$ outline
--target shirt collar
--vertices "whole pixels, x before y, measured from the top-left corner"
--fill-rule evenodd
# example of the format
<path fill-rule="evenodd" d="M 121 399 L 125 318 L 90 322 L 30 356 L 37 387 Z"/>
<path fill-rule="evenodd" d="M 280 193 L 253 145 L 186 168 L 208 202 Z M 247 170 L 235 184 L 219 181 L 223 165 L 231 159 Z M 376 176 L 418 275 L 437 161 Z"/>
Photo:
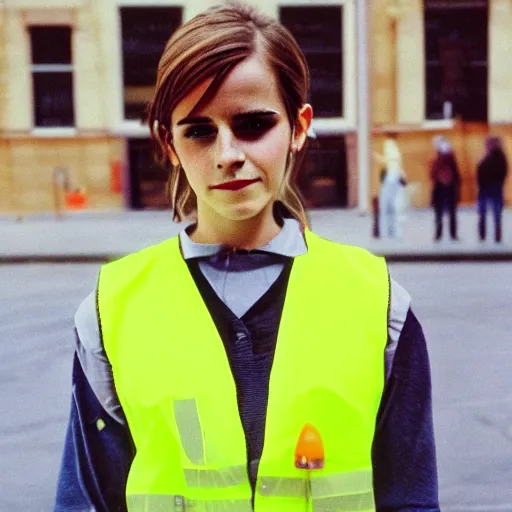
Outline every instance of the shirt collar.
<path fill-rule="evenodd" d="M 269 243 L 256 249 L 269 253 L 292 258 L 307 253 L 307 248 L 301 226 L 296 219 L 286 218 L 282 229 Z M 222 244 L 204 244 L 193 242 L 189 237 L 186 230 L 182 230 L 179 235 L 182 253 L 185 260 L 196 258 L 206 258 L 217 254 L 223 250 Z"/>

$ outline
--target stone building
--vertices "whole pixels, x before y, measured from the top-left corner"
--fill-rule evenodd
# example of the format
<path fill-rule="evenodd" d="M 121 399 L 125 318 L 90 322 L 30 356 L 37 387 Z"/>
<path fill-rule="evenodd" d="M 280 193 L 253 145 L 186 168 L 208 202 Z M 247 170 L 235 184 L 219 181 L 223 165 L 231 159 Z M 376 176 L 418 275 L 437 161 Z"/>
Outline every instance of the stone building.
<path fill-rule="evenodd" d="M 410 182 L 416 184 L 415 205 L 428 207 L 430 199 L 429 165 L 433 156 L 432 137 L 441 133 L 451 142 L 461 170 L 461 202 L 467 204 L 474 204 L 477 193 L 475 175 L 476 167 L 483 153 L 485 138 L 489 135 L 501 135 L 508 156 L 512 159 L 512 67 L 508 65 L 509 55 L 512 49 L 512 2 L 506 0 L 371 0 L 371 74 L 373 143 L 375 151 L 381 147 L 382 139 L 388 134 L 394 134 L 403 154 L 404 166 Z M 371 190 L 374 194 L 378 188 L 378 169 L 373 167 Z M 508 180 L 505 193 L 507 202 L 512 203 L 512 180 Z"/>
<path fill-rule="evenodd" d="M 66 193 L 79 189 L 86 197 L 89 209 L 166 208 L 164 186 L 167 172 L 152 161 L 148 127 L 142 122 L 145 104 L 152 96 L 157 62 L 167 38 L 177 26 L 218 0 L 0 0 L 0 212 L 33 212 L 64 208 Z M 474 202 L 473 173 L 486 133 L 501 134 L 512 151 L 512 95 L 507 94 L 512 68 L 505 63 L 512 41 L 512 2 L 508 0 L 367 0 L 369 21 L 370 112 L 374 148 L 378 151 L 384 134 L 394 133 L 404 154 L 405 167 L 411 182 L 417 183 L 416 206 L 429 204 L 428 162 L 432 155 L 431 137 L 439 132 L 447 135 L 452 141 L 463 170 L 463 201 Z M 310 206 L 357 206 L 357 59 L 356 0 L 258 0 L 259 8 L 278 18 L 292 31 L 305 53 L 312 71 L 311 101 L 315 111 L 314 130 L 317 136 L 311 143 L 298 180 Z M 466 50 L 467 28 L 459 19 L 478 19 L 481 48 Z M 374 161 L 368 194 L 375 194 L 378 184 L 379 167 Z M 444 55 L 439 56 L 438 40 L 446 40 Z M 454 71 L 445 61 L 450 58 L 461 63 Z M 506 197 L 512 198 L 510 186 Z"/>

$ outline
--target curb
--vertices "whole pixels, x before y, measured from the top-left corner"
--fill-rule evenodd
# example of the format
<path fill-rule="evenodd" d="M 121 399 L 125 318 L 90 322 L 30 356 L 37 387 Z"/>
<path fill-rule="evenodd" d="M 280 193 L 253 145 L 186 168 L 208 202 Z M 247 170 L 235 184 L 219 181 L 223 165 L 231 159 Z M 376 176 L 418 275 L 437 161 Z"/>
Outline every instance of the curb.
<path fill-rule="evenodd" d="M 418 254 L 404 253 L 378 254 L 386 258 L 386 262 L 399 263 L 450 263 L 485 262 L 507 262 L 512 261 L 512 253 L 504 252 L 484 252 L 480 253 L 442 253 L 436 254 L 426 253 Z"/>
<path fill-rule="evenodd" d="M 372 251 L 375 255 L 384 257 L 388 263 L 452 263 L 475 262 L 508 262 L 512 261 L 512 252 L 471 252 L 419 253 L 396 252 L 394 253 L 380 253 L 377 251 Z M 97 253 L 95 254 L 28 254 L 0 255 L 0 265 L 45 264 L 101 264 L 110 262 L 121 258 L 130 253 Z"/>
<path fill-rule="evenodd" d="M 126 255 L 126 254 L 79 254 L 75 255 L 67 254 L 50 254 L 40 255 L 36 254 L 26 255 L 0 255 L 0 265 L 42 264 L 81 264 L 106 263 L 120 258 Z"/>

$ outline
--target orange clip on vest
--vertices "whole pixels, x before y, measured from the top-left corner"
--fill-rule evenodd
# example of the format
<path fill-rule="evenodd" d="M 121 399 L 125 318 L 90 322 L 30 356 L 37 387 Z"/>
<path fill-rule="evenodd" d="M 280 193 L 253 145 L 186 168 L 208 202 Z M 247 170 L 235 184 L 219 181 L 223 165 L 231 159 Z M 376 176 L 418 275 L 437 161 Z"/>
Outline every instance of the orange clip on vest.
<path fill-rule="evenodd" d="M 324 466 L 325 456 L 323 443 L 320 435 L 317 429 L 310 424 L 306 424 L 301 431 L 295 452 L 295 466 L 300 469 L 322 469 Z"/>

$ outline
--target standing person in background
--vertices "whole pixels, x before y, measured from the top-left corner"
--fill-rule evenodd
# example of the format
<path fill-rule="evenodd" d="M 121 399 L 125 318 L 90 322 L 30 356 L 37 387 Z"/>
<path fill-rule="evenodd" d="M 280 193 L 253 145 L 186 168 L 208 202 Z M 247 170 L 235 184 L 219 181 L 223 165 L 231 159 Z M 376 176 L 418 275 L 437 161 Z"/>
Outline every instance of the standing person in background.
<path fill-rule="evenodd" d="M 382 238 L 391 238 L 400 237 L 402 233 L 399 216 L 403 207 L 403 201 L 401 201 L 401 194 L 406 183 L 405 175 L 402 164 L 402 155 L 394 136 L 389 135 L 384 142 L 382 155 L 378 154 L 374 155 L 382 166 L 378 208 L 379 236 Z"/>
<path fill-rule="evenodd" d="M 457 240 L 457 206 L 460 194 L 460 175 L 454 153 L 451 144 L 442 136 L 436 136 L 433 142 L 436 149 L 436 156 L 431 166 L 432 196 L 432 204 L 434 208 L 435 216 L 435 231 L 434 240 L 438 241 L 442 238 L 443 226 L 443 215 L 446 210 L 449 214 L 450 230 L 450 235 L 452 240 Z"/>
<path fill-rule="evenodd" d="M 479 164 L 477 170 L 478 196 L 478 212 L 479 220 L 478 227 L 480 240 L 484 241 L 486 237 L 486 215 L 487 205 L 490 205 L 493 213 L 495 230 L 495 240 L 498 244 L 502 239 L 502 224 L 503 192 L 504 184 L 508 171 L 508 164 L 506 156 L 503 150 L 500 138 L 491 136 L 486 139 L 486 154 Z"/>
<path fill-rule="evenodd" d="M 172 166 L 169 179 L 174 219 L 190 222 L 177 236 L 102 266 L 95 290 L 82 302 L 75 317 L 76 335 L 71 412 L 57 494 L 55 511 L 138 512 L 300 512 L 306 510 L 361 512 L 439 512 L 429 364 L 426 342 L 407 292 L 390 278 L 386 262 L 364 250 L 324 239 L 308 230 L 305 212 L 291 177 L 312 121 L 312 107 L 307 103 L 309 76 L 306 59 L 290 33 L 277 21 L 246 5 L 230 4 L 203 11 L 179 28 L 168 41 L 158 68 L 156 91 L 149 110 L 149 131 Z M 315 448 L 309 451 L 303 432 L 315 433 Z"/>

